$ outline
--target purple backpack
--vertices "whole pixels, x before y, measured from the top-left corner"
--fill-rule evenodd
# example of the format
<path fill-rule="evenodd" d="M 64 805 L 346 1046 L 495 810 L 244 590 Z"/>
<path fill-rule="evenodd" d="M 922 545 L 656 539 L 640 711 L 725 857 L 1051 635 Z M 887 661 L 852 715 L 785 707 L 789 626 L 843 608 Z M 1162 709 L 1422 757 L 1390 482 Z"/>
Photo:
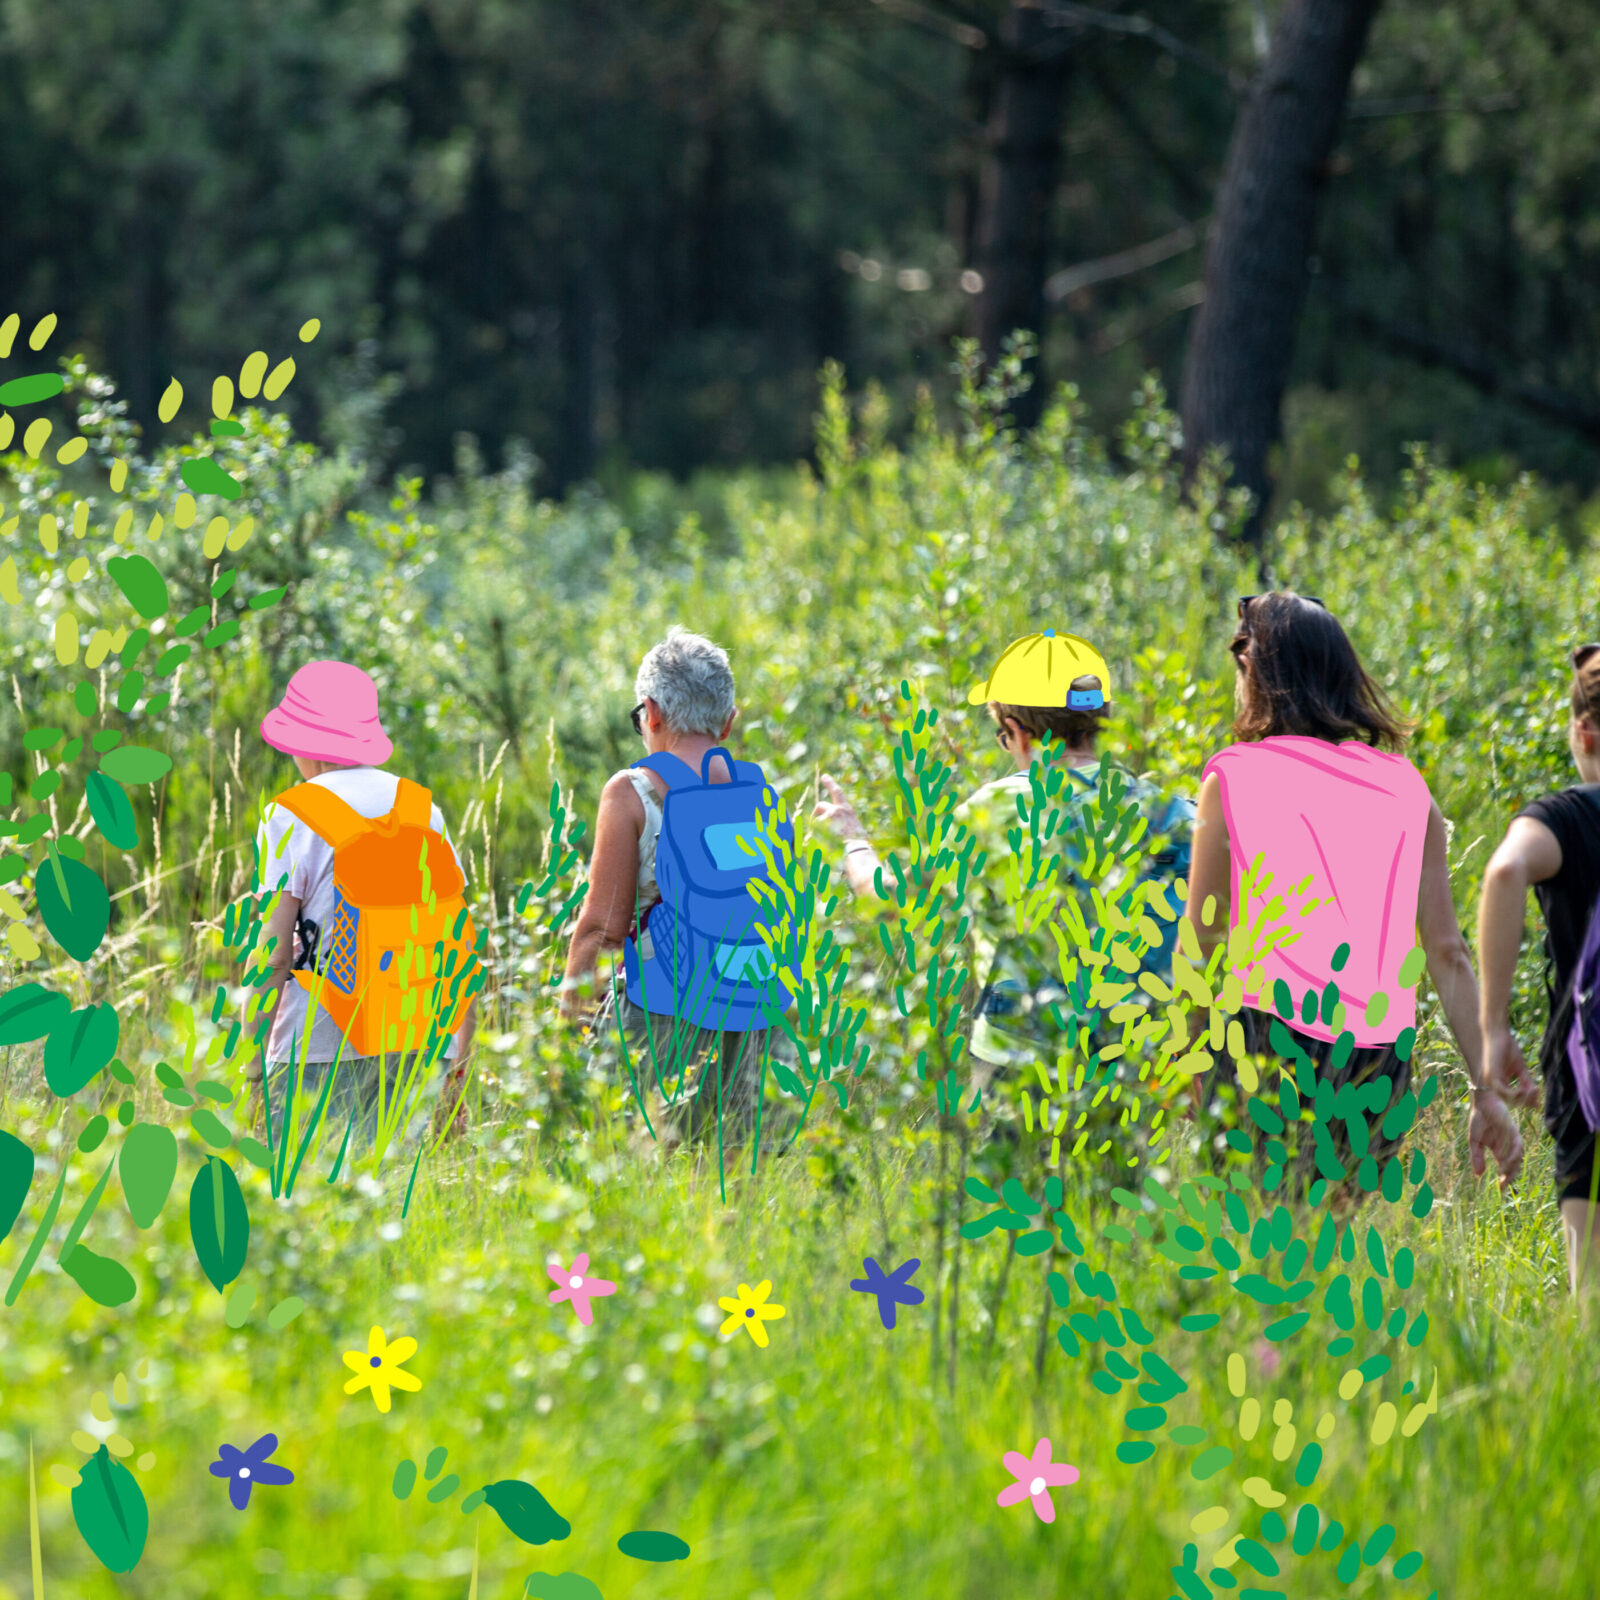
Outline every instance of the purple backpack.
<path fill-rule="evenodd" d="M 1591 912 L 1577 965 L 1571 982 L 1572 1014 L 1566 1048 L 1576 1084 L 1581 1108 L 1587 1124 L 1592 1131 L 1600 1131 L 1600 900 Z"/>

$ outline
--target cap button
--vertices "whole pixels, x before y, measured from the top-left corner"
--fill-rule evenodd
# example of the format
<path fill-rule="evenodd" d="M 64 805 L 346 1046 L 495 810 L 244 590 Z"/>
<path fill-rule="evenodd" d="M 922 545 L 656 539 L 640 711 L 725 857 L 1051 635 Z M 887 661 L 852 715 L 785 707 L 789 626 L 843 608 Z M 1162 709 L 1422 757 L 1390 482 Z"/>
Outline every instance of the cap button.
<path fill-rule="evenodd" d="M 1044 631 L 1043 637 L 1048 638 L 1055 638 L 1055 629 L 1048 629 Z"/>

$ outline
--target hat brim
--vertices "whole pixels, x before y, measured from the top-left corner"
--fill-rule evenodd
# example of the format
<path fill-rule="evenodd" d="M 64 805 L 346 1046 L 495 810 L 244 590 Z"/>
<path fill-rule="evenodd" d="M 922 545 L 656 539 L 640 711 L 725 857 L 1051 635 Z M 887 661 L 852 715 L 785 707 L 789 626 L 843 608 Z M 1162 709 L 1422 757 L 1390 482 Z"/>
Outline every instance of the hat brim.
<path fill-rule="evenodd" d="M 369 735 L 353 734 L 333 729 L 311 727 L 286 714 L 281 706 L 270 710 L 260 725 L 261 737 L 270 747 L 291 756 L 350 765 L 381 765 L 393 755 L 393 742 L 381 732 Z"/>

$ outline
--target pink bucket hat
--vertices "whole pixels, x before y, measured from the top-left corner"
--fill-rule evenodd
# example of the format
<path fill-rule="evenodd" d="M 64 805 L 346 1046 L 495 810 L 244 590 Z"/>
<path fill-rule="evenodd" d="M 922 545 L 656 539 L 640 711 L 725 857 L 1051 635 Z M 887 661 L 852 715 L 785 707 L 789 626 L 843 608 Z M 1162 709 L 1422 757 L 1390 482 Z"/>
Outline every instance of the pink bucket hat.
<path fill-rule="evenodd" d="M 300 668 L 290 679 L 282 702 L 264 717 L 260 729 L 263 739 L 274 748 L 293 757 L 357 765 L 383 765 L 394 749 L 380 722 L 376 684 L 368 674 L 355 666 L 335 661 L 314 661 Z"/>

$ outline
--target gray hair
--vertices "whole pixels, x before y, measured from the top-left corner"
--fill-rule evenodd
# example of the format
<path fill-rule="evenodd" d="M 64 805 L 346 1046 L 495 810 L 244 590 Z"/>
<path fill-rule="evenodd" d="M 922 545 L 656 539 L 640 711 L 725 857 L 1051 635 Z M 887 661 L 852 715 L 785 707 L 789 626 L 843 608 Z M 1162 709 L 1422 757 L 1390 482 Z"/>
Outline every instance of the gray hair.
<path fill-rule="evenodd" d="M 735 708 L 735 684 L 727 653 L 708 639 L 673 626 L 665 639 L 646 652 L 634 681 L 637 700 L 653 699 L 659 705 L 669 727 L 676 733 L 719 736 Z"/>

